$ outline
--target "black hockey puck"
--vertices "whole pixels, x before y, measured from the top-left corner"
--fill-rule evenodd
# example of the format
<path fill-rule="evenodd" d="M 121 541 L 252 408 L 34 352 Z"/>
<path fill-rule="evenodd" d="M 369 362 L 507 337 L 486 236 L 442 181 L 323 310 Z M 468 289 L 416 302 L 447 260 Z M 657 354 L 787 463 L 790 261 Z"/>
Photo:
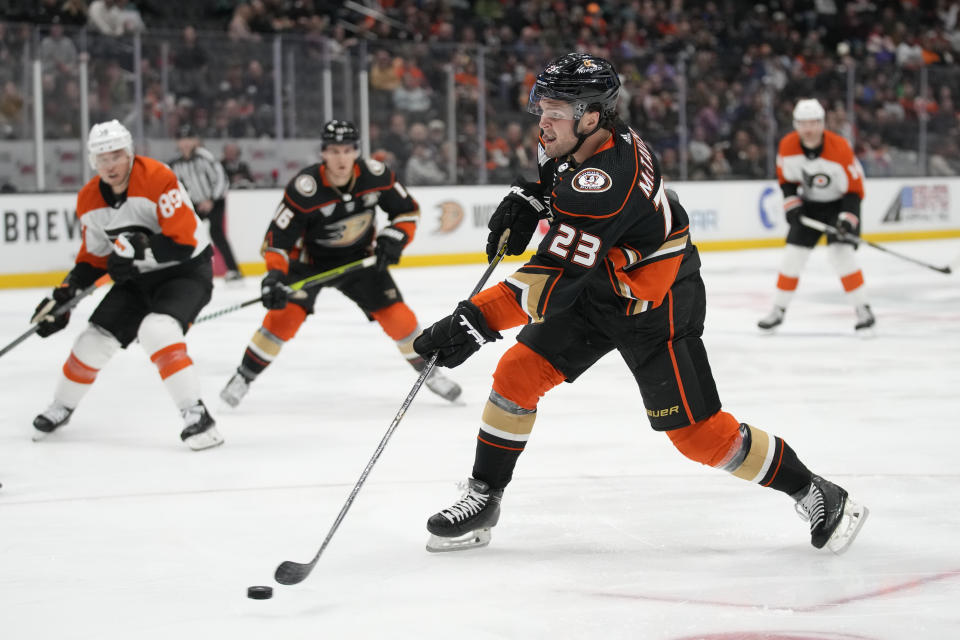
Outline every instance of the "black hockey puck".
<path fill-rule="evenodd" d="M 273 588 L 269 586 L 250 586 L 247 590 L 247 597 L 252 599 L 263 600 L 272 598 L 273 594 Z"/>

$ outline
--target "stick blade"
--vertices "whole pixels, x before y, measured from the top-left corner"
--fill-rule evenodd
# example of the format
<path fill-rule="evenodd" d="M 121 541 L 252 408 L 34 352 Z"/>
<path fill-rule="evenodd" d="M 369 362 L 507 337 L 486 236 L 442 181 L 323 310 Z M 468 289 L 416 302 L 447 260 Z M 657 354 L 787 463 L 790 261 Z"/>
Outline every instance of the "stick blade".
<path fill-rule="evenodd" d="M 315 564 L 311 563 L 304 564 L 291 561 L 283 561 L 277 568 L 275 572 L 275 579 L 279 584 L 288 585 L 298 584 L 304 580 L 311 572 Z"/>

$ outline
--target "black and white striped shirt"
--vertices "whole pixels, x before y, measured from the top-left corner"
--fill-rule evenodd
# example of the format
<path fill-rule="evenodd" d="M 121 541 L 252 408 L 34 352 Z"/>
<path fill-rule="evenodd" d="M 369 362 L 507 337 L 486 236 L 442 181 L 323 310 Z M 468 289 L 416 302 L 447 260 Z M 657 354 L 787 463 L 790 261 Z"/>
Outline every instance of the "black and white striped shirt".
<path fill-rule="evenodd" d="M 170 166 L 186 189 L 192 201 L 196 204 L 208 200 L 217 200 L 225 197 L 228 185 L 226 174 L 222 165 L 209 150 L 202 147 L 197 147 L 190 158 L 179 156 L 171 162 Z"/>

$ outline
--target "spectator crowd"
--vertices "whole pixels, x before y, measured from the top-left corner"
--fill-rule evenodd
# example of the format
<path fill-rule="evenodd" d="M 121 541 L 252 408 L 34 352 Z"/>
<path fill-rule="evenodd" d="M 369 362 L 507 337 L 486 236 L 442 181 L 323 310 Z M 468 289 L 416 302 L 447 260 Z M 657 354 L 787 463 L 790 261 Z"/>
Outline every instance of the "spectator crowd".
<path fill-rule="evenodd" d="M 828 110 L 828 127 L 851 139 L 868 175 L 960 174 L 957 58 L 960 53 L 960 0 L 773 0 L 764 4 L 715 0 L 609 0 L 601 3 L 557 0 L 380 0 L 378 11 L 356 11 L 353 4 L 324 0 L 220 0 L 198 3 L 119 0 L 44 0 L 16 3 L 0 25 L 0 139 L 31 138 L 29 59 L 41 59 L 45 137 L 51 139 L 79 137 L 79 57 L 88 56 L 90 121 L 116 117 L 128 123 L 141 119 L 145 138 L 169 138 L 186 122 L 208 139 L 273 138 L 284 125 L 283 137 L 313 138 L 319 134 L 325 99 L 333 102 L 336 117 L 358 119 L 357 72 L 364 63 L 369 74 L 371 150 L 412 185 L 511 181 L 518 173 L 535 173 L 536 120 L 524 111 L 534 75 L 548 58 L 569 50 L 588 51 L 612 60 L 624 80 L 619 113 L 656 147 L 668 177 L 694 179 L 771 178 L 774 143 L 791 127 L 790 112 L 797 98 L 816 96 Z M 331 68 L 334 95 L 325 97 L 320 70 Z M 456 102 L 455 122 L 448 121 L 450 99 Z M 134 35 L 142 48 L 135 56 Z M 139 104 L 133 92 L 142 86 Z"/>

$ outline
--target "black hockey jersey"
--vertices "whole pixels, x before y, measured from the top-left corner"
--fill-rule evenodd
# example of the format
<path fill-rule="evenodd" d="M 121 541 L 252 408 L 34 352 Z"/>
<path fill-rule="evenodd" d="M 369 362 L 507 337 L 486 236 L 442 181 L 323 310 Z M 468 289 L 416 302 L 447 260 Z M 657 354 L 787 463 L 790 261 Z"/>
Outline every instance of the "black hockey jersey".
<path fill-rule="evenodd" d="M 669 202 L 656 158 L 643 140 L 630 128 L 619 124 L 608 141 L 578 167 L 569 159 L 548 159 L 541 150 L 540 183 L 548 185 L 551 225 L 531 260 L 503 282 L 475 297 L 491 327 L 497 330 L 530 322 L 538 322 L 571 305 L 589 284 L 599 304 L 618 314 L 637 314 L 659 305 L 675 281 L 699 270 L 700 263 L 696 248 L 690 240 L 688 215 L 676 201 Z"/>
<path fill-rule="evenodd" d="M 396 179 L 395 174 L 384 164 L 372 159 L 360 159 L 355 163 L 353 175 L 347 185 L 338 189 L 326 179 L 324 164 L 320 163 L 303 168 L 287 185 L 284 195 L 268 228 L 262 250 L 268 270 L 277 269 L 287 273 L 291 260 L 315 265 L 320 269 L 330 268 L 371 255 L 376 232 L 376 206 L 386 212 L 391 223 L 407 233 L 408 242 L 413 239 L 419 217 L 419 204 Z"/>

